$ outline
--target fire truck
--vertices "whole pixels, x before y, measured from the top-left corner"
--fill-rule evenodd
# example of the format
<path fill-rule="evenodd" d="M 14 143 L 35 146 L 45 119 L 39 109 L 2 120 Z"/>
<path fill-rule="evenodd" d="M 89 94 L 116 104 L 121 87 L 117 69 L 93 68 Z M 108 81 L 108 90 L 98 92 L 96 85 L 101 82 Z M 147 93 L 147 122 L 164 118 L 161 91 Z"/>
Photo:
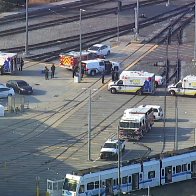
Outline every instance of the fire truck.
<path fill-rule="evenodd" d="M 125 110 L 123 115 L 120 121 L 119 126 L 119 136 L 121 139 L 134 140 L 140 140 L 144 135 L 146 133 L 150 130 L 151 130 L 153 123 L 154 125 L 154 120 L 153 109 L 151 108 L 141 108 L 137 107 L 139 108 L 130 108 Z"/>
<path fill-rule="evenodd" d="M 71 51 L 71 52 L 66 53 L 62 53 L 59 55 L 60 67 L 66 68 L 67 69 L 72 70 L 79 65 L 80 59 L 80 52 Z M 99 58 L 104 58 L 104 56 L 98 56 L 97 54 L 86 51 L 82 51 L 81 54 L 81 61 L 89 60 Z"/>

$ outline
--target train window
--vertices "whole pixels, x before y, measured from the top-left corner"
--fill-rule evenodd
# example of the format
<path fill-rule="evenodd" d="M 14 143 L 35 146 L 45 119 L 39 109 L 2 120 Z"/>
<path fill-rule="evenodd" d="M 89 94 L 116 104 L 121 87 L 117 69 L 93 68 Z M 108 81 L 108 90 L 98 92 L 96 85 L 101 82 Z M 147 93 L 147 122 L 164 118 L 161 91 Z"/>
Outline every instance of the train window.
<path fill-rule="evenodd" d="M 188 170 L 190 170 L 190 164 L 188 164 Z"/>
<path fill-rule="evenodd" d="M 138 175 L 140 176 L 140 180 L 142 180 L 142 174 Z"/>
<path fill-rule="evenodd" d="M 123 177 L 122 180 L 122 184 L 127 184 L 127 181 L 128 177 L 126 176 L 127 177 Z"/>
<path fill-rule="evenodd" d="M 95 189 L 98 189 L 99 187 L 99 181 L 96 181 L 95 184 Z"/>
<path fill-rule="evenodd" d="M 118 185 L 118 177 L 116 180 L 116 185 Z"/>
<path fill-rule="evenodd" d="M 81 185 L 79 189 L 79 193 L 84 193 L 85 189 L 84 191 L 84 185 Z"/>
<path fill-rule="evenodd" d="M 155 171 L 149 171 L 148 174 L 148 179 L 156 178 L 155 177 Z"/>
<path fill-rule="evenodd" d="M 106 186 L 105 185 L 105 182 L 103 180 L 102 182 L 102 187 Z"/>
<path fill-rule="evenodd" d="M 162 169 L 162 176 L 166 175 L 165 174 L 164 169 Z"/>
<path fill-rule="evenodd" d="M 131 183 L 131 176 L 129 176 L 129 183 Z"/>
<path fill-rule="evenodd" d="M 94 188 L 94 182 L 91 182 L 87 184 L 87 190 L 93 190 Z"/>
<path fill-rule="evenodd" d="M 187 171 L 187 164 L 183 164 L 182 167 L 182 171 Z"/>
<path fill-rule="evenodd" d="M 179 166 L 176 166 L 176 173 L 180 173 L 181 171 L 181 165 L 177 165 Z"/>
<path fill-rule="evenodd" d="M 175 167 L 173 167 L 173 174 L 175 174 Z"/>

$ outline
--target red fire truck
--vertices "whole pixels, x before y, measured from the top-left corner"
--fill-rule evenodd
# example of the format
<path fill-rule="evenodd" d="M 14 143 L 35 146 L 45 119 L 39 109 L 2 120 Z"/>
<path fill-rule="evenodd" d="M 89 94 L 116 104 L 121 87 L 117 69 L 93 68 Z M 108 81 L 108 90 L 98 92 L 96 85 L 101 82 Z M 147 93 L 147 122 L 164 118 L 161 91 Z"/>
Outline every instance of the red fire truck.
<path fill-rule="evenodd" d="M 79 65 L 80 57 L 80 52 L 70 51 L 72 52 L 66 53 L 61 53 L 59 56 L 60 63 L 60 67 L 61 67 L 72 70 L 77 66 Z M 89 60 L 99 58 L 103 58 L 105 57 L 99 56 L 97 54 L 86 51 L 82 51 L 81 54 L 81 59 L 82 61 L 87 60 Z"/>

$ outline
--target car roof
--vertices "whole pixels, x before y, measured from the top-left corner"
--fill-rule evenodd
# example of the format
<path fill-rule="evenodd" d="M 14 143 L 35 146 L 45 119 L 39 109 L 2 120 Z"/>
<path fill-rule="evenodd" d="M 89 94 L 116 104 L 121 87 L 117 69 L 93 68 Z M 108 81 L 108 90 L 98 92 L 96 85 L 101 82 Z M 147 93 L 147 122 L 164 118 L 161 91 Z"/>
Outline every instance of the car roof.
<path fill-rule="evenodd" d="M 95 59 L 91 60 L 87 60 L 81 62 L 83 63 L 87 63 L 98 62 L 103 62 L 103 63 L 105 62 L 101 59 Z"/>
<path fill-rule="evenodd" d="M 162 107 L 158 105 L 140 105 L 139 108 L 146 108 L 144 107 L 149 108 L 156 108 L 157 109 Z"/>
<path fill-rule="evenodd" d="M 95 44 L 92 46 L 100 47 L 104 46 L 104 44 Z"/>
<path fill-rule="evenodd" d="M 8 82 L 14 81 L 15 82 L 27 82 L 23 80 L 9 80 Z"/>

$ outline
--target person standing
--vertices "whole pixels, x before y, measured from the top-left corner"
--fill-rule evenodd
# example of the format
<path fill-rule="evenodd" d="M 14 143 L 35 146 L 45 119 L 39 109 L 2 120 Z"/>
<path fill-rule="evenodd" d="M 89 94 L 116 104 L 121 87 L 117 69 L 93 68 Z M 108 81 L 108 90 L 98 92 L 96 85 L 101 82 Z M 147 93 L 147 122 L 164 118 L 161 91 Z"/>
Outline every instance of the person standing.
<path fill-rule="evenodd" d="M 104 79 L 105 75 L 104 71 L 102 71 L 102 84 L 104 84 Z"/>
<path fill-rule="evenodd" d="M 22 71 L 24 65 L 24 61 L 22 57 L 21 59 L 20 63 L 20 67 L 19 70 Z"/>
<path fill-rule="evenodd" d="M 49 80 L 48 76 L 49 74 L 49 70 L 46 65 L 44 70 L 45 76 L 45 80 Z"/>
<path fill-rule="evenodd" d="M 115 73 L 113 67 L 111 70 L 112 77 L 112 81 L 116 80 L 115 79 Z"/>
<path fill-rule="evenodd" d="M 55 71 L 55 67 L 56 68 L 54 64 L 52 64 L 51 69 L 51 78 L 54 78 Z"/>

